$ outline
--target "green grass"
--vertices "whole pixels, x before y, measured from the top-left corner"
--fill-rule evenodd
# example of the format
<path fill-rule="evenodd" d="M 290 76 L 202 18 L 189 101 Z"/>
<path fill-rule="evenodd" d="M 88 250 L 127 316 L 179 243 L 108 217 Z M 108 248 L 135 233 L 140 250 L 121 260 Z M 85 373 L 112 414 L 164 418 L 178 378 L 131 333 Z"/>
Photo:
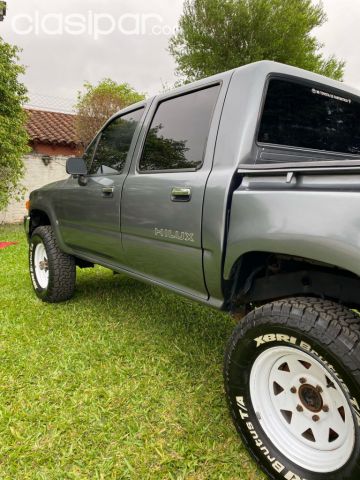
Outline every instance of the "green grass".
<path fill-rule="evenodd" d="M 34 296 L 27 271 L 27 245 L 21 227 L 0 227 L 0 241 L 20 241 L 19 245 L 0 250 L 0 479 L 47 479 L 264 479 L 248 456 L 237 435 L 229 417 L 223 393 L 222 368 L 224 346 L 234 325 L 229 317 L 183 299 L 154 287 L 150 287 L 121 275 L 117 276 L 102 268 L 78 271 L 76 295 L 72 301 L 58 305 L 43 304 Z"/>

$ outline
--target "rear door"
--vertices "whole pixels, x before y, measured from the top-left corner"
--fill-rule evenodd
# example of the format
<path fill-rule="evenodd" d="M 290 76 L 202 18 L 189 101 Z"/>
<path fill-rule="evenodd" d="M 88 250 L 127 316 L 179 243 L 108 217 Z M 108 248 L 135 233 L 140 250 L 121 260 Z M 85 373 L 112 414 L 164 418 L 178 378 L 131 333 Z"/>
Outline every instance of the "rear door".
<path fill-rule="evenodd" d="M 65 184 L 61 201 L 61 209 L 60 219 L 61 229 L 65 243 L 75 250 L 107 259 L 121 261 L 123 256 L 120 229 L 120 208 L 122 189 L 129 167 L 139 133 L 141 120 L 144 114 L 145 108 L 143 107 L 118 116 L 110 121 L 101 132 L 89 148 L 85 156 L 88 164 L 88 174 L 82 182 L 72 177 Z"/>
<path fill-rule="evenodd" d="M 138 158 L 127 179 L 124 187 L 122 205 L 122 237 L 126 264 L 133 270 L 194 295 L 208 297 L 203 273 L 202 254 L 202 210 L 206 182 L 212 167 L 212 161 L 217 129 L 223 98 L 220 94 L 222 85 L 220 81 L 199 89 L 187 92 L 182 95 L 163 97 L 154 103 L 142 143 L 138 153 Z"/>

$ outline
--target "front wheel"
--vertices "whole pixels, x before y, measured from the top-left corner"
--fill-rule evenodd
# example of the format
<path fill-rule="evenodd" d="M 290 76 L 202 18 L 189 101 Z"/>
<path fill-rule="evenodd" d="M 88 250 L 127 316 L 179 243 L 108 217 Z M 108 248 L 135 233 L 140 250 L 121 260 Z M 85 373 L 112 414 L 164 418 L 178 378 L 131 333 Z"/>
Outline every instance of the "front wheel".
<path fill-rule="evenodd" d="M 31 280 L 36 294 L 43 302 L 56 303 L 68 300 L 72 297 L 74 291 L 76 278 L 76 266 L 74 257 L 66 254 L 59 249 L 51 226 L 42 226 L 35 229 L 30 239 L 29 254 L 29 264 Z"/>
<path fill-rule="evenodd" d="M 355 313 L 333 302 L 311 298 L 297 298 L 278 301 L 255 310 L 247 315 L 234 331 L 226 351 L 224 372 L 226 393 L 234 423 L 252 455 L 270 478 L 292 480 L 354 480 L 360 478 L 360 334 L 359 325 L 360 317 Z"/>

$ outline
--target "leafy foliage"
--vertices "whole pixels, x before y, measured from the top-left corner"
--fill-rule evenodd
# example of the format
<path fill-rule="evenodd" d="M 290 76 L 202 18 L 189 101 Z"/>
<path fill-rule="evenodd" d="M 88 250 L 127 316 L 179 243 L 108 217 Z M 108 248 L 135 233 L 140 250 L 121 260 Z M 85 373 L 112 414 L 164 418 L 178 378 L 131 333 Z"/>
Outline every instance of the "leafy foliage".
<path fill-rule="evenodd" d="M 76 106 L 77 114 L 77 130 L 80 141 L 86 146 L 88 145 L 98 131 L 109 117 L 118 111 L 132 104 L 144 99 L 144 94 L 138 93 L 127 83 L 118 84 L 110 79 L 104 79 L 98 85 L 94 86 L 88 82 L 84 84 L 85 91 L 78 94 L 78 101 Z"/>
<path fill-rule="evenodd" d="M 161 124 L 150 129 L 146 141 L 144 155 L 141 161 L 141 170 L 157 170 L 178 169 L 190 167 L 185 155 L 189 149 L 186 146 L 186 141 L 178 141 L 174 139 L 164 137 L 161 133 L 163 127 Z"/>
<path fill-rule="evenodd" d="M 0 38 L 0 210 L 4 209 L 8 204 L 12 196 L 20 195 L 21 191 L 20 182 L 24 172 L 24 167 L 22 159 L 23 155 L 29 152 L 28 141 L 28 136 L 25 128 L 26 114 L 21 106 L 27 99 L 25 86 L 18 79 L 19 75 L 24 73 L 24 67 L 18 64 L 18 48 L 10 45 Z"/>
<path fill-rule="evenodd" d="M 4 21 L 3 20 L 6 14 L 6 2 L 4 1 L 0 1 L 0 21 Z"/>
<path fill-rule="evenodd" d="M 345 63 L 333 57 L 325 58 L 321 52 L 323 46 L 312 33 L 315 28 L 324 24 L 327 20 L 322 4 L 313 4 L 312 0 L 186 0 L 178 31 L 170 40 L 170 51 L 177 63 L 177 73 L 188 81 L 195 80 L 250 63 L 266 59 L 288 64 L 302 68 L 340 80 L 343 76 Z"/>

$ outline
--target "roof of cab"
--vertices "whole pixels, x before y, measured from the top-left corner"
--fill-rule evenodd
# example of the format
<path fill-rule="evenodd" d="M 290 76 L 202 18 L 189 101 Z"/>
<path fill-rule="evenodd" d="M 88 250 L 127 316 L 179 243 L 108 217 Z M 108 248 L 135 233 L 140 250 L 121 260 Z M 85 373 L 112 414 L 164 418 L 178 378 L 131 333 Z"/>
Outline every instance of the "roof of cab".
<path fill-rule="evenodd" d="M 199 88 L 231 76 L 241 77 L 242 76 L 246 77 L 251 76 L 264 79 L 273 74 L 286 75 L 299 78 L 304 79 L 344 91 L 356 96 L 360 97 L 360 91 L 350 86 L 338 81 L 329 78 L 303 69 L 272 61 L 264 60 L 249 64 L 202 79 L 191 83 L 180 86 L 168 92 L 162 93 L 132 105 L 118 112 L 109 119 L 106 124 L 115 117 L 119 115 L 139 108 L 144 107 L 148 104 L 152 103 L 155 98 L 160 99 L 169 97 L 175 95 L 179 95 L 195 88 Z"/>
<path fill-rule="evenodd" d="M 306 70 L 296 67 L 272 61 L 265 60 L 253 63 L 235 69 L 236 74 L 249 73 L 250 70 L 255 75 L 266 77 L 272 74 L 286 75 L 300 78 L 326 85 L 330 87 L 348 92 L 356 96 L 360 96 L 360 90 L 352 87 L 342 82 L 334 80 L 328 77 Z"/>
<path fill-rule="evenodd" d="M 267 60 L 263 60 L 249 64 L 224 72 L 178 87 L 170 92 L 167 92 L 167 95 L 175 93 L 181 93 L 192 88 L 197 87 L 220 80 L 226 76 L 232 75 L 241 76 L 250 74 L 259 77 L 265 78 L 272 74 L 286 75 L 300 78 L 326 85 L 330 87 L 348 92 L 356 96 L 360 96 L 360 91 L 339 81 L 334 80 L 330 78 L 307 70 L 276 62 Z M 157 96 L 163 96 L 161 94 Z"/>

